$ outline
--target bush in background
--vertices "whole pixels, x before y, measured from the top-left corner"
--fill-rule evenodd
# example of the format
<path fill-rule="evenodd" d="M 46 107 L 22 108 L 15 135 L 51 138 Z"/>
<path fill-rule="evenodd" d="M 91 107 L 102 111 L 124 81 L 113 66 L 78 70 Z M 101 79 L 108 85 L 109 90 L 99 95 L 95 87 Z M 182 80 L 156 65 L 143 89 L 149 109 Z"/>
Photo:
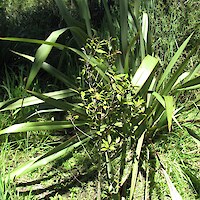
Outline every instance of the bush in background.
<path fill-rule="evenodd" d="M 175 0 L 177 1 L 170 0 L 166 1 L 153 0 L 151 5 L 150 2 L 146 8 L 150 18 L 151 24 L 150 24 L 152 32 L 153 38 L 153 48 L 155 52 L 159 57 L 162 61 L 164 63 L 169 61 L 171 56 L 172 56 L 181 44 L 185 39 L 187 37 L 193 32 L 195 33 L 190 43 L 185 50 L 186 55 L 195 45 L 195 44 L 200 42 L 200 22 L 199 24 L 200 13 L 198 9 L 200 7 L 200 3 L 198 0 L 182 1 Z M 200 58 L 199 55 L 200 55 L 198 50 L 193 58 L 194 64 L 196 64 Z"/>
<path fill-rule="evenodd" d="M 2 1 L 0 9 L 1 9 L 0 15 L 1 19 L 0 28 L 0 36 L 3 37 L 13 36 L 17 37 L 34 38 L 38 38 L 42 39 L 46 37 L 50 33 L 58 28 L 61 21 L 59 15 L 58 10 L 53 0 L 45 0 L 41 1 L 37 0 L 29 0 L 25 1 L 19 0 L 8 0 L 6 1 Z M 23 60 L 17 60 L 15 56 L 8 50 L 12 49 L 13 50 L 24 51 L 27 53 L 33 52 L 36 47 L 33 46 L 26 43 L 16 44 L 1 42 L 0 45 L 0 51 L 1 55 L 0 60 L 0 69 L 1 73 L 4 73 L 4 64 L 10 65 L 17 64 L 24 64 Z"/>

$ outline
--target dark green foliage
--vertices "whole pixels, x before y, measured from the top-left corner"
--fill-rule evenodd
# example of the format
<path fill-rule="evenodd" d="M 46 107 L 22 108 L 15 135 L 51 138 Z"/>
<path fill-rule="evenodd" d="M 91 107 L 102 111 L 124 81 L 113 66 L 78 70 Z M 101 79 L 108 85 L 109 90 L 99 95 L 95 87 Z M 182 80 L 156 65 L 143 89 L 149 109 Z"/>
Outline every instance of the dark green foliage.
<path fill-rule="evenodd" d="M 10 36 L 15 34 L 15 36 L 20 37 L 28 37 L 32 38 L 35 37 L 39 38 L 43 38 L 48 35 L 53 30 L 58 28 L 60 21 L 58 10 L 53 1 L 54 0 L 45 0 L 41 2 L 42 1 L 34 0 L 30 0 L 25 2 L 21 0 L 14 1 L 12 0 L 8 0 L 3 2 L 2 6 L 3 12 L 2 14 L 6 20 L 4 23 L 4 30 L 6 30 L 1 33 L 1 36 Z"/>
<path fill-rule="evenodd" d="M 0 15 L 1 19 L 0 28 L 0 37 L 6 37 L 15 35 L 16 37 L 35 38 L 42 39 L 46 37 L 54 30 L 61 26 L 61 20 L 58 11 L 57 7 L 55 5 L 53 0 L 46 0 L 42 1 L 34 0 L 25 1 L 19 0 L 7 0 L 2 2 L 2 5 Z M 20 44 L 14 44 L 7 42 L 0 42 L 0 55 L 1 53 L 0 62 L 0 72 L 4 73 L 3 65 L 6 63 L 8 65 L 16 64 L 20 63 L 21 65 L 25 61 L 21 59 L 19 60 L 8 50 L 16 50 L 20 52 L 25 52 L 30 55 L 37 47 L 32 45 L 22 43 Z"/>

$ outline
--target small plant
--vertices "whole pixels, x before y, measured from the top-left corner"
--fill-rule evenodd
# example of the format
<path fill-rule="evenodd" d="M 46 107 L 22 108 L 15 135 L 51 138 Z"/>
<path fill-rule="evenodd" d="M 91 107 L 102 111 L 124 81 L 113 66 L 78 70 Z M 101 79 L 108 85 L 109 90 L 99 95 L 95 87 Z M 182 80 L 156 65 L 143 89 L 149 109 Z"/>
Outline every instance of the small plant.
<path fill-rule="evenodd" d="M 141 118 L 145 116 L 145 107 L 143 99 L 136 95 L 136 87 L 131 83 L 131 79 L 129 75 L 116 72 L 115 60 L 117 56 L 117 53 L 112 51 L 106 52 L 106 51 L 111 45 L 112 40 L 108 41 L 104 40 L 100 41 L 97 39 L 89 40 L 84 50 L 87 54 L 85 55 L 93 55 L 98 60 L 103 63 L 108 62 L 109 67 L 105 72 L 105 76 L 100 76 L 99 72 L 95 70 L 95 68 L 86 61 L 85 66 L 82 71 L 82 77 L 85 89 L 80 92 L 82 100 L 82 106 L 85 110 L 90 122 L 90 130 L 94 137 L 97 141 L 96 145 L 98 150 L 99 162 L 99 181 L 101 185 L 103 179 L 108 181 L 103 183 L 107 186 L 107 193 L 111 196 L 119 193 L 120 186 L 124 168 L 127 161 L 124 160 L 126 156 L 126 150 L 130 148 L 130 142 L 132 139 L 132 144 L 136 144 L 135 136 L 133 134 L 135 127 L 133 124 L 133 120 L 137 121 Z M 106 170 L 107 178 L 102 178 L 106 175 L 100 174 Z M 133 155 L 128 158 L 131 159 Z M 121 162 L 119 158 L 119 157 L 121 157 Z"/>

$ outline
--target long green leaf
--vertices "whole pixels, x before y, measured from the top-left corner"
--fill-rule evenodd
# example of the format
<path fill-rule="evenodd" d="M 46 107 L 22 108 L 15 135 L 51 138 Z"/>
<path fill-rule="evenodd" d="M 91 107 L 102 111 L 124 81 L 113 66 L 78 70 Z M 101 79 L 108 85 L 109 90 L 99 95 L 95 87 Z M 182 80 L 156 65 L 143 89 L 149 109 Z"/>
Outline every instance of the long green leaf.
<path fill-rule="evenodd" d="M 145 57 L 146 53 L 145 49 L 145 45 L 142 32 L 140 30 L 140 53 L 141 59 L 142 61 Z M 138 54 L 138 56 L 139 56 L 139 55 Z"/>
<path fill-rule="evenodd" d="M 73 128 L 75 124 L 75 126 L 83 126 L 87 124 L 84 122 L 79 122 L 72 124 L 71 122 L 67 121 L 47 121 L 45 122 L 30 122 L 18 124 L 16 124 L 2 130 L 0 130 L 0 135 L 2 135 L 8 133 L 13 133 L 22 132 L 33 131 L 50 130 L 59 130 L 67 128 Z"/>
<path fill-rule="evenodd" d="M 162 168 L 162 171 L 165 178 L 167 182 L 168 187 L 170 191 L 170 193 L 172 200 L 182 200 L 182 197 L 181 196 L 176 189 L 169 176 L 165 170 L 166 169 Z"/>
<path fill-rule="evenodd" d="M 41 156 L 41 157 L 38 158 L 37 161 L 41 160 L 54 154 L 62 150 L 72 146 L 78 141 L 83 140 L 86 138 L 88 138 L 87 142 L 90 138 L 91 139 L 93 138 L 89 135 L 83 135 L 81 132 L 80 135 L 79 134 L 78 139 L 76 135 L 75 135 L 71 137 L 67 140 L 61 144 L 57 146 Z"/>
<path fill-rule="evenodd" d="M 74 85 L 72 80 L 61 72 L 49 64 L 45 62 L 43 62 L 41 68 L 43 69 L 50 74 L 56 78 L 61 81 L 68 86 L 72 88 L 76 89 L 76 86 Z M 18 52 L 12 51 L 14 53 L 31 61 L 34 62 L 34 57 L 24 54 Z"/>
<path fill-rule="evenodd" d="M 197 77 L 185 83 L 181 86 L 178 88 L 176 89 L 179 90 L 189 90 L 196 89 L 200 88 L 200 76 Z"/>
<path fill-rule="evenodd" d="M 106 70 L 107 70 L 108 66 L 103 63 L 102 63 L 98 61 L 94 57 L 90 56 L 87 56 L 83 53 L 77 49 L 68 47 L 64 45 L 59 44 L 54 42 L 51 42 L 47 41 L 30 39 L 27 41 L 23 38 L 0 38 L 1 39 L 12 41 L 19 41 L 26 42 L 30 42 L 38 44 L 46 45 L 50 45 L 52 49 L 52 46 L 56 47 L 62 50 L 65 49 L 67 49 L 75 53 L 80 56 L 87 61 L 93 66 L 98 66 L 99 69 L 98 70 L 102 77 L 108 82 L 109 80 L 107 76 L 102 72 Z M 41 67 L 41 65 L 45 62 L 42 62 L 39 68 Z M 29 57 L 25 57 L 29 59 L 31 58 Z M 44 67 L 45 69 L 45 66 Z"/>
<path fill-rule="evenodd" d="M 184 73 L 180 75 L 174 84 L 172 88 L 172 89 L 178 85 L 181 85 L 179 84 L 183 83 L 184 80 L 188 77 L 190 73 L 188 72 L 184 72 Z"/>
<path fill-rule="evenodd" d="M 55 0 L 56 3 L 62 16 L 66 23 L 68 27 L 74 27 L 79 28 L 79 31 L 76 30 L 75 32 L 71 30 L 72 35 L 80 49 L 85 43 L 87 38 L 90 36 L 91 38 L 91 30 L 90 26 L 89 21 L 86 21 L 86 26 L 88 33 L 88 34 L 86 32 L 84 23 L 80 22 L 80 20 L 77 20 L 73 17 L 72 16 L 69 9 L 67 8 L 64 0 Z M 84 6 L 82 9 L 85 16 L 86 16 L 87 13 L 88 15 L 88 8 Z M 83 4 L 85 3 L 83 2 L 87 0 L 83 0 L 80 2 Z M 89 14 L 87 19 L 89 20 Z M 83 40 L 83 36 L 85 37 Z M 86 9 L 87 11 L 85 11 Z M 89 34 L 89 36 L 88 35 Z"/>
<path fill-rule="evenodd" d="M 139 21 L 139 18 L 138 20 L 139 16 L 139 12 L 141 4 L 141 1 L 136 1 L 138 0 L 134 1 L 134 15 L 137 21 Z"/>
<path fill-rule="evenodd" d="M 197 134 L 191 129 L 185 126 L 185 128 L 186 128 L 188 133 L 194 138 L 200 142 L 200 136 Z"/>
<path fill-rule="evenodd" d="M 156 80 L 155 73 L 152 77 L 151 83 L 146 86 L 148 86 L 146 98 L 146 106 L 148 109 L 151 105 L 152 106 L 153 101 L 153 97 L 152 93 L 153 95 L 152 91 L 155 91 L 156 84 Z M 145 85 L 144 86 L 145 88 Z"/>
<path fill-rule="evenodd" d="M 36 116 L 39 116 L 40 114 L 49 113 L 47 114 L 58 112 L 63 112 L 63 110 L 55 108 L 50 108 L 52 107 L 45 106 L 45 103 L 42 107 L 41 105 L 37 110 L 30 110 L 32 111 L 25 113 L 27 114 L 24 114 L 20 117 L 17 118 L 17 122 L 15 123 L 20 123 L 27 122 L 27 120 L 29 121 Z"/>
<path fill-rule="evenodd" d="M 198 195 L 197 198 L 199 198 L 200 196 L 200 181 L 197 176 L 196 176 L 188 169 L 183 169 L 184 172 L 187 176 L 189 180 L 189 182 L 194 190 L 197 194 Z"/>
<path fill-rule="evenodd" d="M 68 76 L 67 76 L 60 71 L 56 69 L 56 68 L 49 64 L 45 62 L 41 64 L 43 65 L 40 67 L 51 75 L 56 78 L 62 82 L 67 86 L 70 88 L 77 89 L 77 86 L 75 85 L 75 81 L 73 80 Z"/>
<path fill-rule="evenodd" d="M 67 47 L 64 45 L 52 42 L 41 40 L 36 39 L 24 38 L 8 37 L 0 37 L 0 40 L 10 41 L 17 42 L 31 43 L 36 44 L 42 44 L 40 45 L 44 44 L 48 45 L 53 46 L 61 50 L 62 50 Z"/>
<path fill-rule="evenodd" d="M 36 161 L 30 166 L 20 174 L 18 174 L 18 176 L 29 172 L 33 171 L 38 168 L 46 165 L 50 162 L 57 160 L 63 157 L 64 155 L 65 157 L 70 155 L 74 150 L 74 149 L 79 147 L 91 139 L 88 137 L 84 139 L 83 140 L 73 144 L 70 146 L 68 146 L 68 147 L 56 152 L 55 153 L 48 156 L 47 157 L 43 156 L 44 157 L 43 159 L 39 158 L 38 161 Z"/>
<path fill-rule="evenodd" d="M 133 49 L 133 45 L 134 45 L 139 36 L 138 34 L 134 37 L 133 38 L 130 43 L 128 47 L 127 47 L 125 59 L 124 66 L 124 73 L 129 73 L 130 70 L 135 71 L 133 66 L 130 66 L 133 68 L 129 69 L 129 59 L 130 61 L 129 57 L 131 56 L 131 49 Z"/>
<path fill-rule="evenodd" d="M 165 86 L 163 90 L 160 93 L 163 95 L 168 95 L 168 94 L 175 85 L 178 79 L 181 78 L 180 76 L 183 72 L 187 66 L 188 63 L 191 57 L 194 53 L 196 49 L 197 48 L 194 48 L 187 57 L 184 61 L 173 74 L 171 78 L 167 81 Z"/>
<path fill-rule="evenodd" d="M 156 82 L 155 74 L 159 66 L 160 65 L 156 65 L 153 70 L 144 84 L 141 88 L 139 92 L 139 94 L 147 103 L 148 106 L 149 102 L 147 100 L 148 96 L 152 94 L 150 93 L 155 90 Z"/>
<path fill-rule="evenodd" d="M 196 67 L 196 65 L 194 66 L 193 67 L 190 71 L 190 73 L 186 79 L 185 82 L 186 82 L 196 77 L 196 75 L 200 75 L 199 72 L 200 74 L 200 65 L 199 63 Z"/>
<path fill-rule="evenodd" d="M 140 137 L 137 144 L 136 153 L 136 159 L 135 157 L 134 162 L 132 168 L 132 175 L 131 182 L 130 195 L 129 200 L 132 200 L 133 198 L 133 196 L 135 189 L 136 182 L 138 174 L 138 169 L 140 157 L 140 155 L 143 143 L 145 132 L 140 136 Z"/>
<path fill-rule="evenodd" d="M 96 59 L 95 58 L 95 57 L 88 55 L 86 55 L 81 51 L 77 49 L 68 47 L 68 49 L 75 53 L 85 60 L 85 61 L 89 62 L 93 67 L 99 66 L 97 67 L 104 71 L 108 69 L 108 65 L 107 67 L 104 63 L 100 62 Z"/>
<path fill-rule="evenodd" d="M 5 108 L 10 105 L 21 99 L 20 97 L 16 97 L 18 98 L 14 98 L 6 101 L 0 102 L 0 113 L 4 107 Z"/>
<path fill-rule="evenodd" d="M 165 107 L 165 101 L 161 95 L 156 92 L 153 92 L 152 95 L 156 97 L 156 98 L 160 103 L 163 107 L 164 109 Z"/>
<path fill-rule="evenodd" d="M 26 88 L 27 89 L 29 88 L 33 81 L 40 69 L 42 65 L 42 64 L 46 59 L 52 49 L 52 46 L 44 44 L 42 44 L 38 49 L 36 53 L 34 62 L 32 67 L 27 81 Z M 50 35 L 47 39 L 47 41 L 51 42 L 55 42 L 59 36 L 67 30 L 65 27 L 64 29 L 62 29 L 52 32 Z"/>
<path fill-rule="evenodd" d="M 147 13 L 143 13 L 142 26 L 142 30 L 143 38 L 145 42 L 145 44 L 147 44 L 147 40 L 148 30 L 148 17 Z"/>
<path fill-rule="evenodd" d="M 171 71 L 171 70 L 177 61 L 179 57 L 180 57 L 182 53 L 189 41 L 193 34 L 191 34 L 184 42 L 180 47 L 171 60 L 169 64 L 165 70 L 158 83 L 157 88 L 157 92 L 158 90 L 166 79 L 167 79 Z"/>
<path fill-rule="evenodd" d="M 5 102 L 0 103 L 0 105 L 3 105 L 0 107 L 0 111 L 13 110 L 18 108 L 25 107 L 29 106 L 36 105 L 43 103 L 44 103 L 44 101 L 35 97 L 26 97 L 28 98 L 13 100 L 11 101 L 9 100 Z M 53 92 L 45 93 L 43 94 L 46 96 L 56 99 L 62 99 L 76 95 L 77 94 L 73 91 L 69 89 L 67 90 L 62 90 Z"/>
<path fill-rule="evenodd" d="M 57 6 L 58 6 L 60 13 L 68 26 L 72 26 L 81 27 L 83 28 L 84 26 L 80 21 L 76 20 L 71 16 L 70 12 L 67 8 L 64 0 L 55 0 Z"/>
<path fill-rule="evenodd" d="M 169 132 L 171 131 L 172 123 L 173 114 L 174 110 L 174 106 L 173 97 L 171 96 L 164 96 L 165 103 L 166 115 L 167 113 L 168 128 Z"/>
<path fill-rule="evenodd" d="M 46 96 L 42 94 L 35 92 L 31 91 L 27 91 L 30 93 L 40 99 L 56 108 L 64 110 L 64 111 L 69 110 L 73 110 L 78 113 L 83 114 L 85 113 L 83 108 L 82 108 L 76 104 L 75 103 L 71 103 L 58 99 L 51 98 L 50 96 Z"/>
<path fill-rule="evenodd" d="M 96 59 L 94 57 L 85 55 L 85 54 L 78 50 L 74 48 L 69 48 L 70 50 L 74 52 L 80 56 L 85 60 L 90 63 L 94 68 L 95 66 L 95 68 L 102 77 L 102 78 L 108 82 L 110 82 L 110 80 L 104 72 L 105 71 L 108 69 L 108 65 L 107 67 L 104 63 L 100 62 Z"/>
<path fill-rule="evenodd" d="M 196 84 L 198 85 L 195 85 L 183 88 L 177 90 L 180 90 L 178 91 L 191 90 L 196 90 L 200 88 L 200 84 Z"/>
<path fill-rule="evenodd" d="M 29 43 L 38 44 L 42 44 L 40 45 L 44 44 L 52 46 L 60 50 L 62 50 L 66 48 L 66 49 L 69 48 L 65 45 L 54 42 L 42 40 L 36 39 L 24 38 L 8 37 L 0 37 L 0 40 L 8 41 L 19 42 Z M 82 47 L 83 44 L 85 44 L 86 40 L 88 37 L 88 36 L 81 28 L 72 26 L 67 28 L 66 29 L 66 30 L 70 30 L 71 32 L 76 34 L 79 39 L 78 39 L 80 47 Z"/>
<path fill-rule="evenodd" d="M 104 7 L 107 19 L 106 17 L 106 20 L 108 23 L 109 30 L 111 37 L 115 38 L 116 36 L 115 30 L 115 26 L 113 24 L 112 15 L 111 15 L 107 0 L 102 0 L 103 2 Z"/>
<path fill-rule="evenodd" d="M 120 24 L 121 40 L 121 44 L 122 52 L 125 57 L 128 45 L 128 0 L 122 0 L 124 1 L 119 1 L 120 11 Z"/>
<path fill-rule="evenodd" d="M 148 79 L 150 75 L 156 66 L 158 62 L 159 61 L 155 58 L 149 55 L 147 55 L 142 62 L 135 74 L 131 82 L 132 82 L 133 86 L 136 86 L 137 87 L 137 91 L 139 91 Z"/>
<path fill-rule="evenodd" d="M 29 172 L 33 171 L 38 168 L 46 165 L 50 162 L 54 161 L 63 157 L 64 156 L 70 155 L 71 152 L 76 148 L 77 148 L 90 140 L 90 138 L 88 137 L 82 140 L 82 141 L 71 143 L 71 139 L 49 151 L 49 152 L 43 155 L 33 159 L 22 165 L 17 168 L 7 175 L 6 179 L 12 180 L 16 177 L 18 177 Z M 68 144 L 70 143 L 71 145 Z"/>
<path fill-rule="evenodd" d="M 90 36 L 88 37 L 92 37 L 92 32 L 90 20 L 91 20 L 90 12 L 88 4 L 88 0 L 76 0 L 77 3 L 79 8 L 80 15 L 85 21 L 86 26 L 88 35 Z"/>
<path fill-rule="evenodd" d="M 22 165 L 11 172 L 6 176 L 5 177 L 5 182 L 12 181 L 16 178 L 14 177 L 17 177 L 22 174 L 25 170 L 29 169 L 29 166 L 30 168 L 33 164 L 35 160 L 36 162 L 37 158 L 34 159 L 32 159 L 27 162 L 23 164 Z"/>

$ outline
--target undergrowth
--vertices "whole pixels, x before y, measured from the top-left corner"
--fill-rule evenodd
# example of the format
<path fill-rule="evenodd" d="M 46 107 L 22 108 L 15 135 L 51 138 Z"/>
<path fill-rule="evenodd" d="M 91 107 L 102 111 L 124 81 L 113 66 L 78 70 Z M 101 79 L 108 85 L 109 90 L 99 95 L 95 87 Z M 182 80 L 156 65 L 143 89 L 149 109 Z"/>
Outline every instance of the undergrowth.
<path fill-rule="evenodd" d="M 42 199 L 61 200 L 96 199 L 96 189 L 97 179 L 96 168 L 94 164 L 86 154 L 85 150 L 83 151 L 75 151 L 72 158 L 67 161 L 65 157 L 61 161 L 49 164 L 41 169 L 41 168 L 18 179 L 15 184 L 6 184 L 0 179 L 0 196 L 2 200 L 15 199 L 24 200 L 35 199 Z M 181 170 L 185 169 L 189 169 L 194 175 L 200 179 L 199 163 L 200 157 L 200 147 L 195 140 L 189 137 L 188 133 L 184 132 L 176 127 L 169 137 L 167 132 L 163 134 L 162 138 L 153 146 L 149 145 L 149 155 L 144 155 L 151 165 L 142 166 L 146 169 L 148 168 L 151 185 L 150 189 L 151 199 L 168 199 L 168 194 L 169 192 L 164 178 L 160 169 L 160 165 L 155 158 L 155 153 L 158 153 L 164 164 L 166 169 L 177 189 L 185 200 L 189 199 L 192 200 L 198 199 L 196 194 L 193 189 L 193 185 L 188 184 L 188 176 Z M 4 161 L 0 163 L 1 177 L 19 165 L 37 155 L 46 152 L 55 145 L 62 141 L 64 134 L 49 136 L 49 133 L 43 133 L 43 137 L 33 133 L 30 133 L 29 139 L 24 139 L 17 142 L 13 141 L 1 143 L 0 159 Z M 134 199 L 138 200 L 142 198 L 143 194 L 145 180 L 141 170 L 137 183 L 136 190 L 134 195 Z M 190 117 L 196 117 L 196 111 L 190 112 Z M 84 146 L 87 150 L 91 149 L 91 145 Z M 198 135 L 200 129 L 196 128 Z M 191 129 L 196 127 L 190 125 Z M 101 194 L 106 199 L 106 195 Z M 89 156 L 96 156 L 94 154 Z"/>

